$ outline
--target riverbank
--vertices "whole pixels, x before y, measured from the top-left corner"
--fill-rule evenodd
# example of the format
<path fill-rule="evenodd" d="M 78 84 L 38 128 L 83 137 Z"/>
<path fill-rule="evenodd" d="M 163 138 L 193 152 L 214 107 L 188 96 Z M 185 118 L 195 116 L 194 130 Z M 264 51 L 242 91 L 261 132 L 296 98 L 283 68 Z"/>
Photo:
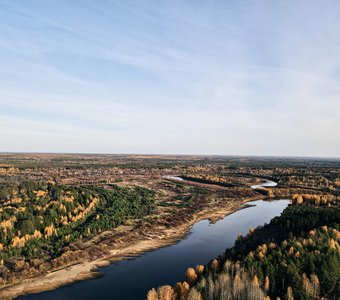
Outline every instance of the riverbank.
<path fill-rule="evenodd" d="M 187 235 L 193 225 L 202 220 L 209 219 L 212 223 L 238 210 L 243 208 L 242 205 L 247 202 L 262 198 L 257 196 L 257 197 L 226 201 L 224 203 L 218 202 L 193 214 L 190 219 L 179 226 L 169 228 L 163 227 L 156 227 L 150 229 L 149 239 L 137 240 L 132 239 L 131 243 L 129 243 L 118 249 L 110 250 L 108 255 L 98 259 L 85 261 L 81 262 L 52 271 L 43 276 L 27 279 L 18 284 L 5 287 L 0 290 L 0 295 L 1 299 L 12 299 L 21 295 L 36 293 L 51 290 L 80 281 L 93 278 L 99 277 L 98 268 L 108 265 L 110 262 L 122 260 L 126 258 L 140 255 L 146 252 L 154 250 L 175 243 Z M 119 228 L 114 231 L 116 233 Z M 132 232 L 130 230 L 127 235 Z M 128 235 L 125 239 L 129 239 Z"/>

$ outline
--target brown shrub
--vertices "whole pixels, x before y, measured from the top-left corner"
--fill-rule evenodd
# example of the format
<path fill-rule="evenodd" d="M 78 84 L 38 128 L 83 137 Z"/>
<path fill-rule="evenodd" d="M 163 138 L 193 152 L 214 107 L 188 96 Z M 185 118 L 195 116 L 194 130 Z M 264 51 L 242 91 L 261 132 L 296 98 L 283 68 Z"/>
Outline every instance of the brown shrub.
<path fill-rule="evenodd" d="M 147 293 L 147 300 L 158 300 L 158 298 L 156 290 L 153 288 Z"/>
<path fill-rule="evenodd" d="M 285 299 L 288 300 L 294 300 L 294 297 L 292 288 L 289 286 L 287 289 L 287 294 L 286 292 Z"/>
<path fill-rule="evenodd" d="M 210 263 L 210 267 L 212 271 L 216 271 L 218 269 L 219 265 L 219 261 L 215 259 L 213 259 Z"/>
<path fill-rule="evenodd" d="M 161 300 L 172 300 L 176 299 L 176 295 L 172 287 L 168 285 L 166 285 L 158 288 L 158 299 Z"/>
<path fill-rule="evenodd" d="M 201 275 L 202 274 L 204 270 L 204 266 L 202 265 L 197 265 L 196 268 L 197 274 Z"/>
<path fill-rule="evenodd" d="M 252 281 L 252 282 L 254 286 L 259 287 L 259 281 L 257 276 L 255 274 Z"/>
<path fill-rule="evenodd" d="M 187 282 L 191 285 L 192 285 L 196 282 L 197 278 L 197 275 L 194 269 L 190 267 L 191 268 L 188 268 L 186 272 L 186 276 Z"/>
<path fill-rule="evenodd" d="M 183 298 L 181 298 L 181 300 L 183 299 L 187 299 L 188 297 L 189 291 L 190 293 L 190 287 L 189 285 L 185 280 L 182 285 L 183 289 Z"/>
<path fill-rule="evenodd" d="M 269 278 L 267 275 L 265 278 L 264 287 L 265 291 L 268 291 L 269 290 L 270 280 L 269 282 Z"/>
<path fill-rule="evenodd" d="M 177 297 L 176 299 L 179 300 L 186 300 L 188 297 L 189 291 L 190 293 L 190 288 L 189 284 L 185 281 L 184 280 L 183 285 L 181 282 L 177 282 L 174 288 L 175 293 Z"/>

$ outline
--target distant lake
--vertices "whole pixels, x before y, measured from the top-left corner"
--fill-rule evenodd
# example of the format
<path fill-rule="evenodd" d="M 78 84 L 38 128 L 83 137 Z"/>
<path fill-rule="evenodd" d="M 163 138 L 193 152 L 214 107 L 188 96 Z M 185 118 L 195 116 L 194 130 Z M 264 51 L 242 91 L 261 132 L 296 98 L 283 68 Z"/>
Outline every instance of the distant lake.
<path fill-rule="evenodd" d="M 121 261 L 99 269 L 105 275 L 98 279 L 89 280 L 74 284 L 51 291 L 38 294 L 19 297 L 19 299 L 44 300 L 98 299 L 118 300 L 122 299 L 127 300 L 145 299 L 147 291 L 153 287 L 168 284 L 173 285 L 177 282 L 184 279 L 184 275 L 187 268 L 199 264 L 207 264 L 209 260 L 215 258 L 227 248 L 233 246 L 238 233 L 246 234 L 250 227 L 258 227 L 270 222 L 272 218 L 279 215 L 289 205 L 289 200 L 276 200 L 271 202 L 259 200 L 251 202 L 254 206 L 238 211 L 213 224 L 206 220 L 196 223 L 192 228 L 189 235 L 175 244 L 152 251 L 130 260 Z"/>

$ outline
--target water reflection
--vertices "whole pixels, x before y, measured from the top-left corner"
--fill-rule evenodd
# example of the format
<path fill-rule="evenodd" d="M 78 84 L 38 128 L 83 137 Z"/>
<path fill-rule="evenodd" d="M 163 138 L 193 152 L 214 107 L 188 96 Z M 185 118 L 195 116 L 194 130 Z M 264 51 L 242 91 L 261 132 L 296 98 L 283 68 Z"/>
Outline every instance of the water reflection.
<path fill-rule="evenodd" d="M 39 294 L 22 297 L 20 299 L 44 300 L 61 299 L 65 300 L 70 299 L 125 299 L 129 300 L 144 299 L 147 292 L 150 288 L 166 284 L 174 284 L 178 281 L 184 279 L 184 273 L 189 266 L 195 266 L 198 264 L 206 264 L 211 259 L 216 257 L 228 247 L 232 246 L 236 238 L 239 233 L 246 234 L 250 227 L 255 227 L 269 223 L 272 218 L 279 215 L 288 204 L 290 200 L 279 200 L 270 202 L 260 200 L 250 203 L 256 205 L 236 212 L 213 224 L 206 220 L 197 223 L 193 227 L 188 236 L 176 244 L 153 251 L 145 254 L 132 260 L 122 261 L 101 269 L 104 274 L 100 279 L 85 281 L 78 283 L 52 291 Z"/>

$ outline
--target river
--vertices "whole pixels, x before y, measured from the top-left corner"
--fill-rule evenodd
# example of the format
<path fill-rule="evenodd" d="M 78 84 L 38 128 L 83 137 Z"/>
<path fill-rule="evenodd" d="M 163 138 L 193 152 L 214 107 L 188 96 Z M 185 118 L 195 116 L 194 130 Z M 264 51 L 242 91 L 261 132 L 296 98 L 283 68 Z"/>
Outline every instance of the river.
<path fill-rule="evenodd" d="M 267 181 L 261 184 L 256 185 L 252 185 L 251 188 L 255 189 L 265 187 L 272 187 L 277 186 L 277 183 L 273 181 L 269 180 L 267 180 Z"/>
<path fill-rule="evenodd" d="M 116 299 L 133 300 L 144 299 L 147 292 L 150 288 L 166 284 L 174 285 L 177 281 L 184 280 L 184 274 L 187 268 L 199 264 L 207 264 L 209 260 L 216 257 L 227 248 L 233 246 L 235 239 L 239 233 L 246 234 L 250 227 L 262 226 L 281 213 L 288 204 L 288 200 L 265 201 L 260 200 L 251 202 L 252 206 L 238 211 L 213 224 L 206 220 L 201 221 L 195 224 L 188 235 L 177 243 L 142 255 L 130 260 L 121 261 L 100 269 L 104 276 L 98 279 L 84 281 L 51 291 L 38 294 L 20 297 L 20 299 L 45 300 L 98 299 Z"/>
<path fill-rule="evenodd" d="M 256 189 L 264 187 L 272 187 L 277 186 L 277 183 L 273 181 L 269 180 L 264 181 L 266 182 L 260 184 L 254 185 L 251 186 L 252 189 Z M 169 176 L 164 176 L 165 179 L 176 181 L 183 181 L 185 180 L 181 177 L 179 176 L 167 175 Z"/>

